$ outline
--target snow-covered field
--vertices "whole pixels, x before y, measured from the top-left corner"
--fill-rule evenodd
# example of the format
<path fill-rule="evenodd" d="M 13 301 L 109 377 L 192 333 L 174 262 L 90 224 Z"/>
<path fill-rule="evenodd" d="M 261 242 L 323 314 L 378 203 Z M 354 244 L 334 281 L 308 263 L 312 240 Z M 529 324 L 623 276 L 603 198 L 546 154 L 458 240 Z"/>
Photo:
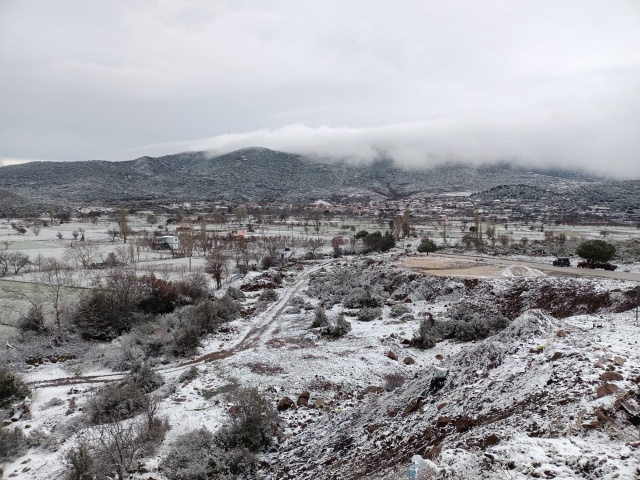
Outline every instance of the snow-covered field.
<path fill-rule="evenodd" d="M 353 328 L 344 336 L 335 339 L 310 326 L 320 298 L 309 294 L 312 278 L 326 272 L 362 269 L 365 261 L 354 257 L 303 263 L 300 270 L 290 269 L 278 292 L 279 298 L 262 311 L 226 324 L 224 330 L 205 338 L 195 357 L 154 367 L 166 380 L 159 413 L 172 425 L 164 442 L 153 456 L 140 459 L 141 467 L 130 478 L 164 478 L 158 467 L 176 437 L 203 426 L 215 431 L 230 413 L 225 393 L 242 386 L 257 386 L 276 405 L 287 396 L 296 405 L 281 411 L 276 445 L 263 454 L 255 478 L 307 479 L 405 478 L 414 454 L 430 459 L 441 478 L 488 479 L 640 479 L 640 431 L 623 409 L 640 414 L 640 327 L 632 310 L 615 313 L 624 292 L 636 285 L 612 280 L 591 280 L 594 291 L 610 292 L 617 305 L 603 303 L 595 312 L 555 318 L 547 311 L 533 310 L 518 313 L 506 329 L 484 340 L 468 342 L 447 339 L 424 351 L 411 345 L 423 318 L 447 319 L 456 304 L 463 301 L 480 308 L 469 294 L 503 295 L 519 282 L 532 282 L 523 304 L 555 285 L 567 290 L 587 284 L 549 278 L 533 268 L 502 266 L 498 274 L 476 279 L 444 279 L 432 285 L 430 278 L 403 268 L 388 255 L 367 257 L 372 265 L 371 288 L 380 276 L 397 274 L 402 283 L 386 290 L 389 294 L 376 320 L 358 321 L 358 311 L 339 302 L 326 309 L 330 321 L 343 312 Z M 2 468 L 6 478 L 27 479 L 62 478 L 61 458 L 85 430 L 83 406 L 97 388 L 124 375 L 104 368 L 98 361 L 80 365 L 71 361 L 28 366 L 23 377 L 33 386 L 33 396 L 15 411 L 5 428 L 16 428 L 48 438 Z M 64 226 L 63 240 L 56 239 L 59 227 L 44 229 L 37 238 L 16 237 L 11 229 L 0 229 L 0 237 L 13 239 L 8 250 L 64 258 L 70 247 L 74 225 Z M 172 281 L 184 274 L 187 259 L 170 259 L 166 253 L 143 252 L 137 267 Z M 6 311 L 22 308 L 18 287 L 32 289 L 39 276 L 36 270 L 0 282 L 1 302 Z M 86 238 L 95 240 L 102 255 L 114 250 L 103 225 L 92 230 L 87 225 Z M 223 287 L 239 288 L 262 275 L 254 271 L 245 277 L 231 275 Z M 436 366 L 450 371 L 441 391 L 429 388 Z M 92 275 L 78 275 L 70 292 L 92 285 Z M 179 376 L 195 364 L 198 377 L 180 382 Z M 96 345 L 94 353 L 121 348 L 117 339 L 107 345 Z M 247 291 L 244 307 L 255 307 L 258 291 Z M 514 256 L 513 260 L 551 262 L 553 258 Z M 392 307 L 401 303 L 407 314 L 392 316 Z M 203 269 L 204 258 L 194 256 L 192 269 Z M 629 271 L 640 271 L 639 265 L 628 265 Z"/>

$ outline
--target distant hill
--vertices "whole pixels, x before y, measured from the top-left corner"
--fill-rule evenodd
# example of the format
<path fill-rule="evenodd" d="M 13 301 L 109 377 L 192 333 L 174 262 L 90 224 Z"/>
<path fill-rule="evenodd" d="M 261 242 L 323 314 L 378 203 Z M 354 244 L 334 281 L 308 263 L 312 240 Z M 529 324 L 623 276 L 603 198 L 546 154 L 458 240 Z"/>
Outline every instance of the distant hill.
<path fill-rule="evenodd" d="M 197 201 L 222 199 L 241 202 L 268 201 L 304 202 L 319 199 L 332 200 L 359 199 L 394 199 L 429 193 L 462 192 L 477 192 L 502 185 L 517 184 L 540 188 L 565 191 L 600 183 L 598 179 L 574 172 L 529 170 L 502 164 L 473 167 L 461 164 L 448 164 L 420 170 L 400 169 L 390 160 L 379 160 L 367 165 L 353 165 L 343 161 L 331 161 L 254 147 L 211 158 L 204 152 L 187 152 L 155 158 L 144 157 L 129 161 L 34 162 L 0 168 L 0 187 L 39 203 L 59 203 L 63 202 L 91 204 L 160 199 Z"/>

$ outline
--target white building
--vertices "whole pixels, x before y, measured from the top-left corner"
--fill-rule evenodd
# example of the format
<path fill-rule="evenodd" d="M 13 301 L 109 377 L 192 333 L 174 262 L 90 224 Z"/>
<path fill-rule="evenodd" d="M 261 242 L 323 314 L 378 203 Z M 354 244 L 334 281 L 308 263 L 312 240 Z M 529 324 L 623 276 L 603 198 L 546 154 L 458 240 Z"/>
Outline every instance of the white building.
<path fill-rule="evenodd" d="M 154 237 L 154 247 L 157 249 L 166 249 L 175 250 L 179 248 L 179 238 L 176 236 L 170 236 L 165 236 Z"/>

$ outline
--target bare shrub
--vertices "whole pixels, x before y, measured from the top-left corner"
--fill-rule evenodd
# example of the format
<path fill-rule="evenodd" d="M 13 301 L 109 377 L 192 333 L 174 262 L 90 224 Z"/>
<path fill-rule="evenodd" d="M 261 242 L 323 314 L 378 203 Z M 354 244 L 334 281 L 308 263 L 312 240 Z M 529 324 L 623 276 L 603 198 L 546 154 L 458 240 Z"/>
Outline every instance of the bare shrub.
<path fill-rule="evenodd" d="M 403 315 L 411 312 L 411 309 L 404 304 L 400 303 L 396 304 L 391 307 L 390 316 L 394 318 L 400 317 Z"/>
<path fill-rule="evenodd" d="M 94 460 L 86 442 L 80 442 L 77 447 L 67 450 L 62 457 L 62 461 L 65 467 L 65 476 L 67 480 L 89 480 L 93 479 Z"/>
<path fill-rule="evenodd" d="M 29 389 L 19 376 L 14 373 L 9 366 L 4 365 L 0 367 L 0 407 L 4 406 L 15 400 L 20 400 L 31 394 Z"/>
<path fill-rule="evenodd" d="M 270 302 L 277 301 L 278 299 L 278 294 L 275 290 L 271 289 L 266 289 L 261 292 L 259 298 L 261 301 Z"/>
<path fill-rule="evenodd" d="M 44 406 L 46 408 L 50 408 L 63 405 L 65 404 L 65 401 L 57 397 L 54 397 L 45 403 Z"/>
<path fill-rule="evenodd" d="M 328 325 L 328 319 L 324 309 L 320 305 L 315 310 L 314 320 L 311 325 L 312 329 L 313 328 L 323 327 Z"/>
<path fill-rule="evenodd" d="M 40 429 L 36 428 L 31 430 L 26 438 L 26 442 L 29 447 L 38 447 L 46 449 L 50 451 L 56 451 L 58 447 L 58 442 L 57 437 L 53 435 L 46 432 Z"/>
<path fill-rule="evenodd" d="M 87 447 L 94 459 L 94 471 L 98 478 L 103 478 L 115 474 L 119 480 L 127 478 L 127 473 L 143 453 L 148 444 L 148 429 L 145 423 L 139 421 L 129 422 L 118 421 L 101 425 L 89 433 L 87 440 Z"/>
<path fill-rule="evenodd" d="M 323 333 L 335 337 L 340 337 L 346 335 L 350 331 L 352 327 L 350 322 L 346 320 L 343 313 L 341 311 L 338 315 L 335 321 L 328 325 Z"/>
<path fill-rule="evenodd" d="M 234 405 L 233 411 L 221 429 L 215 434 L 204 428 L 189 432 L 177 438 L 160 464 L 165 475 L 171 480 L 199 480 L 236 478 L 240 475 L 250 475 L 255 467 L 257 459 L 253 453 L 271 444 L 272 423 L 276 418 L 275 412 L 269 400 L 252 388 L 241 388 L 229 394 L 226 399 Z"/>
<path fill-rule="evenodd" d="M 186 297 L 188 303 L 196 303 L 208 297 L 208 279 L 203 273 L 192 273 L 181 280 L 174 283 L 181 296 Z"/>
<path fill-rule="evenodd" d="M 425 318 L 421 320 L 418 331 L 414 336 L 413 341 L 414 346 L 421 349 L 427 349 L 435 347 L 436 341 L 432 331 L 432 320 Z"/>
<path fill-rule="evenodd" d="M 185 324 L 176 334 L 174 344 L 174 354 L 178 356 L 190 356 L 194 354 L 199 345 L 200 339 L 200 329 L 197 325 L 191 324 Z"/>
<path fill-rule="evenodd" d="M 26 439 L 24 434 L 20 428 L 2 427 L 0 430 L 0 463 L 8 461 L 22 454 L 26 448 Z"/>
<path fill-rule="evenodd" d="M 143 389 L 138 385 L 132 382 L 127 382 L 122 384 L 107 385 L 94 394 L 88 401 L 85 409 L 91 423 L 96 425 L 106 423 L 119 421 L 125 419 L 130 418 L 142 412 L 147 408 L 148 400 Z"/>
<path fill-rule="evenodd" d="M 146 394 L 154 391 L 164 384 L 164 380 L 162 376 L 154 371 L 147 362 L 138 361 L 132 366 L 128 381 L 134 384 L 141 388 Z"/>
<path fill-rule="evenodd" d="M 167 454 L 162 460 L 161 464 L 164 474 L 170 480 L 210 480 L 212 474 L 221 473 L 221 451 L 215 448 L 215 435 L 203 426 L 203 428 L 191 431 L 179 436 L 171 446 Z"/>
<path fill-rule="evenodd" d="M 371 321 L 382 316 L 382 312 L 380 308 L 375 308 L 363 307 L 358 313 L 358 317 L 357 317 L 359 321 Z"/>
<path fill-rule="evenodd" d="M 198 370 L 196 366 L 191 366 L 190 368 L 182 372 L 179 377 L 178 380 L 180 383 L 191 380 L 197 378 L 198 374 Z"/>
<path fill-rule="evenodd" d="M 227 291 L 227 296 L 235 300 L 240 300 L 245 298 L 245 293 L 240 290 L 236 288 L 233 287 L 229 287 Z"/>
<path fill-rule="evenodd" d="M 16 325 L 17 328 L 22 332 L 36 332 L 38 333 L 48 331 L 44 310 L 42 305 L 34 302 L 30 307 L 26 315 L 21 316 Z"/>
<path fill-rule="evenodd" d="M 217 438 L 226 451 L 238 447 L 244 447 L 251 451 L 257 451 L 271 444 L 272 438 L 272 424 L 277 420 L 277 415 L 270 401 L 255 388 L 238 388 L 226 396 L 227 401 L 234 405 L 234 413 L 230 414 L 228 420 L 218 433 Z"/>

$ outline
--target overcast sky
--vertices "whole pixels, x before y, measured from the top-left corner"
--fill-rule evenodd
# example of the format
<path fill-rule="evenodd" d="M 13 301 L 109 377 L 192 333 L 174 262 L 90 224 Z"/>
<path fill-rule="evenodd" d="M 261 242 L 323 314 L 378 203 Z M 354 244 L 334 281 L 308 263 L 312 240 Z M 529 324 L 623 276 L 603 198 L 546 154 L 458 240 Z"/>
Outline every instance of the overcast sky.
<path fill-rule="evenodd" d="M 0 0 L 0 163 L 35 160 L 129 159 L 205 148 L 217 153 L 253 145 L 312 155 L 342 157 L 363 163 L 384 152 L 403 165 L 420 166 L 450 160 L 477 162 L 513 160 L 527 165 L 581 167 L 620 177 L 640 178 L 640 0 L 361 0 L 320 1 L 208 0 Z"/>

